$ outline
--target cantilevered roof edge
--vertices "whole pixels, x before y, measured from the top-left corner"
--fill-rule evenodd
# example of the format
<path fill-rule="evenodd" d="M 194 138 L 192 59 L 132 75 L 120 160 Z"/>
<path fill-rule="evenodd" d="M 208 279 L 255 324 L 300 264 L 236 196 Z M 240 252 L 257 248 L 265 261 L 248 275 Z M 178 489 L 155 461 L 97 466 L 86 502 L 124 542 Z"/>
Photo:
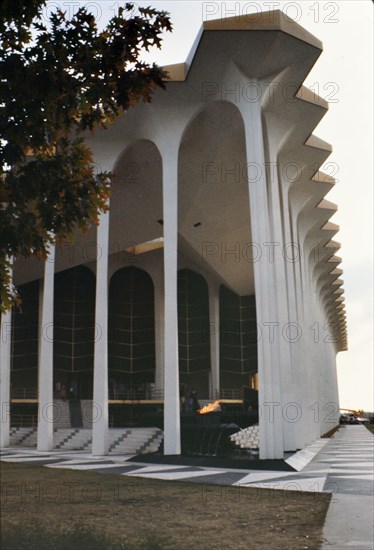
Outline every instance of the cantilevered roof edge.
<path fill-rule="evenodd" d="M 204 31 L 242 31 L 246 30 L 259 31 L 280 31 L 290 35 L 322 51 L 323 47 L 322 42 L 306 30 L 280 10 L 269 10 L 260 13 L 236 16 L 230 18 L 218 19 L 204 22 L 200 28 L 185 62 L 162 66 L 169 74 L 169 81 L 181 82 L 186 80 L 190 68 L 200 43 Z"/>

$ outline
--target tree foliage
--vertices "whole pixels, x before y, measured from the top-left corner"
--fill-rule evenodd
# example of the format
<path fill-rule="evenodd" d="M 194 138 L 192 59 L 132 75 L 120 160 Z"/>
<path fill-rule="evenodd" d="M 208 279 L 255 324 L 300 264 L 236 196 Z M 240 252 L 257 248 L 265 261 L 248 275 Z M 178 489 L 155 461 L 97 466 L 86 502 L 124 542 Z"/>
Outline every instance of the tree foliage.
<path fill-rule="evenodd" d="M 109 22 L 104 30 L 99 30 L 95 17 L 83 7 L 69 19 L 63 11 L 56 10 L 46 22 L 42 16 L 46 0 L 2 0 L 0 7 L 0 36 L 2 51 L 0 63 L 0 155 L 2 170 L 0 182 L 0 262 L 1 310 L 5 311 L 14 302 L 15 293 L 10 283 L 10 258 L 18 256 L 29 257 L 45 257 L 50 242 L 55 239 L 61 242 L 72 238 L 73 231 L 79 228 L 84 231 L 97 222 L 99 213 L 105 211 L 113 174 L 95 170 L 91 149 L 84 143 L 84 134 L 99 127 L 106 128 L 123 111 L 140 101 L 151 101 L 152 93 L 158 88 L 164 88 L 165 74 L 161 67 L 140 61 L 141 51 L 161 46 L 163 32 L 172 30 L 168 13 L 151 8 L 135 8 L 133 4 L 125 4 Z"/>

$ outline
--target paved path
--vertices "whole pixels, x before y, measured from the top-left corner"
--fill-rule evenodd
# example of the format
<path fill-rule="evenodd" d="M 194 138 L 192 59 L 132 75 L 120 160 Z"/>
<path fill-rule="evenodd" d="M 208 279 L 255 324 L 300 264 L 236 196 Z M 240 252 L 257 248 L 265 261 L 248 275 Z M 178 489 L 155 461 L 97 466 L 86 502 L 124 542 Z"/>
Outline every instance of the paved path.
<path fill-rule="evenodd" d="M 242 487 L 253 487 L 315 492 L 331 492 L 332 496 L 324 530 L 325 549 L 355 548 L 355 550 L 374 549 L 373 534 L 373 499 L 374 477 L 373 463 L 374 436 L 362 425 L 341 426 L 337 433 L 329 440 L 320 440 L 294 456 L 291 461 L 299 471 L 270 471 L 216 468 L 177 465 L 153 464 L 129 461 L 132 455 L 112 455 L 100 458 L 92 457 L 88 452 L 76 451 L 55 451 L 47 453 L 39 453 L 35 450 L 15 447 L 1 451 L 1 460 L 5 462 L 39 464 L 51 468 L 58 468 L 84 470 L 154 479 L 175 480 L 204 484 L 228 485 Z"/>
<path fill-rule="evenodd" d="M 325 542 L 322 548 L 340 550 L 346 548 L 354 548 L 355 550 L 374 549 L 374 495 L 373 488 L 374 466 L 374 437 L 364 426 L 358 425 L 342 426 L 317 457 L 313 464 L 314 468 L 319 464 L 330 468 L 328 476 L 329 483 L 335 484 L 334 494 L 329 507 L 323 532 Z"/>

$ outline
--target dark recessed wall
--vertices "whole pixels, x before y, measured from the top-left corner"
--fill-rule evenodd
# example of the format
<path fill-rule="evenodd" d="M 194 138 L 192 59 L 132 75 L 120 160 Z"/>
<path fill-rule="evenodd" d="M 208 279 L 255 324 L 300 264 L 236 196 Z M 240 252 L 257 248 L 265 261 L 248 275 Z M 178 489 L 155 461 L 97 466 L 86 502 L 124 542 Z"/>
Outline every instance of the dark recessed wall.
<path fill-rule="evenodd" d="M 54 306 L 54 371 L 83 372 L 93 372 L 95 328 L 95 276 L 89 269 L 80 266 L 56 274 L 55 279 Z M 55 381 L 61 376 L 56 376 Z"/>
<path fill-rule="evenodd" d="M 134 267 L 118 270 L 111 278 L 109 296 L 109 375 L 131 384 L 154 382 L 155 364 L 154 293 L 153 282 L 147 273 Z M 55 278 L 54 349 L 54 381 L 69 384 L 72 377 L 85 385 L 92 384 L 95 328 L 95 276 L 87 268 L 79 267 L 56 274 Z M 209 391 L 209 374 L 211 366 L 209 332 L 209 296 L 207 284 L 203 277 L 193 271 L 185 269 L 178 272 L 178 321 L 180 382 L 190 388 L 196 388 L 200 396 L 207 396 Z M 239 388 L 249 383 L 249 374 L 257 371 L 257 342 L 255 296 L 240 297 L 222 285 L 220 291 L 220 388 Z M 11 379 L 13 387 L 37 387 L 39 281 L 20 286 L 19 290 L 23 304 L 13 312 L 12 348 L 12 372 Z"/>
<path fill-rule="evenodd" d="M 12 314 L 12 332 L 11 385 L 14 387 L 20 387 L 37 388 L 38 350 L 38 327 L 39 305 L 39 281 L 35 281 L 18 287 L 18 290 L 22 303 L 14 308 Z"/>
<path fill-rule="evenodd" d="M 207 396 L 209 389 L 209 373 L 211 368 L 209 330 L 209 296 L 207 283 L 202 276 L 188 269 L 178 271 L 178 333 L 180 381 L 185 384 L 192 390 L 193 386 L 201 395 Z"/>
<path fill-rule="evenodd" d="M 221 388 L 240 388 L 240 385 L 249 385 L 249 373 L 257 372 L 257 333 L 256 318 L 255 295 L 241 297 L 222 285 L 220 288 L 220 384 Z"/>
<path fill-rule="evenodd" d="M 134 267 L 122 268 L 114 274 L 110 282 L 109 301 L 109 365 L 110 377 L 119 373 L 126 376 L 120 378 L 138 383 L 154 381 L 155 367 L 155 340 L 154 289 L 153 282 L 150 276 L 144 271 Z"/>

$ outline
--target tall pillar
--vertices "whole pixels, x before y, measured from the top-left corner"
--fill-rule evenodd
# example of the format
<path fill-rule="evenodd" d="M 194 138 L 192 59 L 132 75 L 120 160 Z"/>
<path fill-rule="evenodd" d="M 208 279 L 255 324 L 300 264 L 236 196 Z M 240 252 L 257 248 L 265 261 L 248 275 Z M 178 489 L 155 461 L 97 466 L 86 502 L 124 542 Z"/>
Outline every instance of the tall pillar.
<path fill-rule="evenodd" d="M 219 286 L 209 281 L 208 283 L 209 293 L 209 316 L 210 328 L 209 332 L 210 342 L 211 366 L 211 384 L 212 392 L 211 399 L 215 399 L 218 397 L 220 386 L 220 351 L 219 347 L 220 343 L 220 328 L 219 305 Z"/>
<path fill-rule="evenodd" d="M 39 345 L 38 368 L 38 414 L 37 447 L 37 451 L 49 451 L 53 449 L 53 354 L 53 332 L 54 310 L 54 286 L 55 264 L 55 245 L 51 245 L 44 267 L 44 277 L 39 295 Z"/>
<path fill-rule="evenodd" d="M 181 453 L 180 430 L 179 365 L 178 340 L 177 282 L 178 208 L 178 152 L 169 150 L 167 154 L 163 156 L 163 198 L 164 240 L 164 455 L 177 455 Z"/>
<path fill-rule="evenodd" d="M 304 243 L 303 258 L 301 265 L 301 275 L 303 282 L 303 307 L 305 323 L 304 336 L 304 347 L 303 376 L 304 382 L 303 391 L 305 415 L 304 430 L 304 446 L 319 438 L 319 428 L 317 420 L 320 413 L 319 394 L 319 373 L 324 364 L 323 355 L 321 358 L 321 351 L 320 342 L 315 340 L 315 334 L 310 327 L 320 326 L 318 322 L 320 314 L 319 300 L 313 280 L 309 263 L 309 251 Z M 326 389 L 327 385 L 323 376 L 322 390 Z"/>
<path fill-rule="evenodd" d="M 96 287 L 95 316 L 96 331 L 100 331 L 96 334 L 94 349 L 94 373 L 93 396 L 92 455 L 104 455 L 108 454 L 109 438 L 108 377 L 108 264 L 109 242 L 109 211 L 100 216 L 100 221 L 97 230 Z"/>
<path fill-rule="evenodd" d="M 9 446 L 10 420 L 10 377 L 11 355 L 12 311 L 9 310 L 1 314 L 1 324 L 0 357 L 0 399 L 1 403 L 0 444 L 0 449 Z"/>
<path fill-rule="evenodd" d="M 299 408 L 300 417 L 293 425 L 294 431 L 293 435 L 295 449 L 302 449 L 306 443 L 306 420 L 308 412 L 304 398 L 305 376 L 305 364 L 308 359 L 307 354 L 303 349 L 305 334 L 305 327 L 302 304 L 302 293 L 300 289 L 301 277 L 298 273 L 301 259 L 297 239 L 292 236 L 298 233 L 293 231 L 292 218 L 292 213 L 289 202 L 289 182 L 282 177 L 283 171 L 283 164 L 275 151 L 272 161 L 279 163 L 278 170 L 275 174 L 276 181 L 278 181 L 280 196 L 279 210 L 282 214 L 283 221 L 283 239 L 281 248 L 288 251 L 282 263 L 285 270 L 285 282 L 287 289 L 288 322 L 295 327 L 296 332 L 290 345 L 290 362 L 292 369 L 293 400 Z"/>
<path fill-rule="evenodd" d="M 163 393 L 164 385 L 164 296 L 163 281 L 155 285 L 154 291 L 155 307 L 155 347 L 156 361 L 155 384 L 158 397 L 162 391 Z"/>
<path fill-rule="evenodd" d="M 258 341 L 258 366 L 260 419 L 259 417 L 260 459 L 284 458 L 284 437 L 283 432 L 281 367 L 279 359 L 279 339 L 273 339 L 272 334 L 274 323 L 278 323 L 276 303 L 276 279 L 274 273 L 274 265 L 266 261 L 263 254 L 262 260 L 253 263 L 254 272 L 257 322 L 262 331 L 262 336 Z M 271 221 L 271 208 L 268 195 L 268 184 L 266 175 L 261 110 L 261 102 L 242 102 L 239 106 L 242 112 L 245 129 L 247 164 L 258 168 L 258 175 L 255 183 L 249 179 L 249 196 L 252 237 L 253 241 L 263 247 L 272 242 Z M 278 324 L 278 333 L 281 328 Z"/>
<path fill-rule="evenodd" d="M 293 356 L 291 347 L 297 341 L 299 329 L 295 322 L 295 308 L 287 282 L 287 264 L 291 261 L 285 257 L 288 243 L 284 240 L 285 230 L 284 225 L 289 223 L 288 218 L 284 221 L 282 215 L 282 200 L 281 191 L 282 183 L 277 172 L 270 179 L 268 190 L 269 220 L 271 240 L 270 246 L 275 248 L 269 251 L 269 255 L 264 251 L 268 268 L 273 273 L 272 280 L 274 285 L 273 292 L 274 299 L 272 308 L 273 314 L 272 320 L 278 322 L 276 341 L 278 352 L 278 356 L 275 360 L 279 362 L 282 394 L 281 393 L 281 412 L 283 428 L 283 441 L 284 451 L 294 451 L 297 449 L 295 431 L 296 424 L 302 416 L 302 411 L 300 405 L 295 399 L 295 379 L 292 362 Z M 270 161 L 276 161 L 275 153 Z M 270 145 L 268 149 L 272 150 L 270 137 Z"/>

